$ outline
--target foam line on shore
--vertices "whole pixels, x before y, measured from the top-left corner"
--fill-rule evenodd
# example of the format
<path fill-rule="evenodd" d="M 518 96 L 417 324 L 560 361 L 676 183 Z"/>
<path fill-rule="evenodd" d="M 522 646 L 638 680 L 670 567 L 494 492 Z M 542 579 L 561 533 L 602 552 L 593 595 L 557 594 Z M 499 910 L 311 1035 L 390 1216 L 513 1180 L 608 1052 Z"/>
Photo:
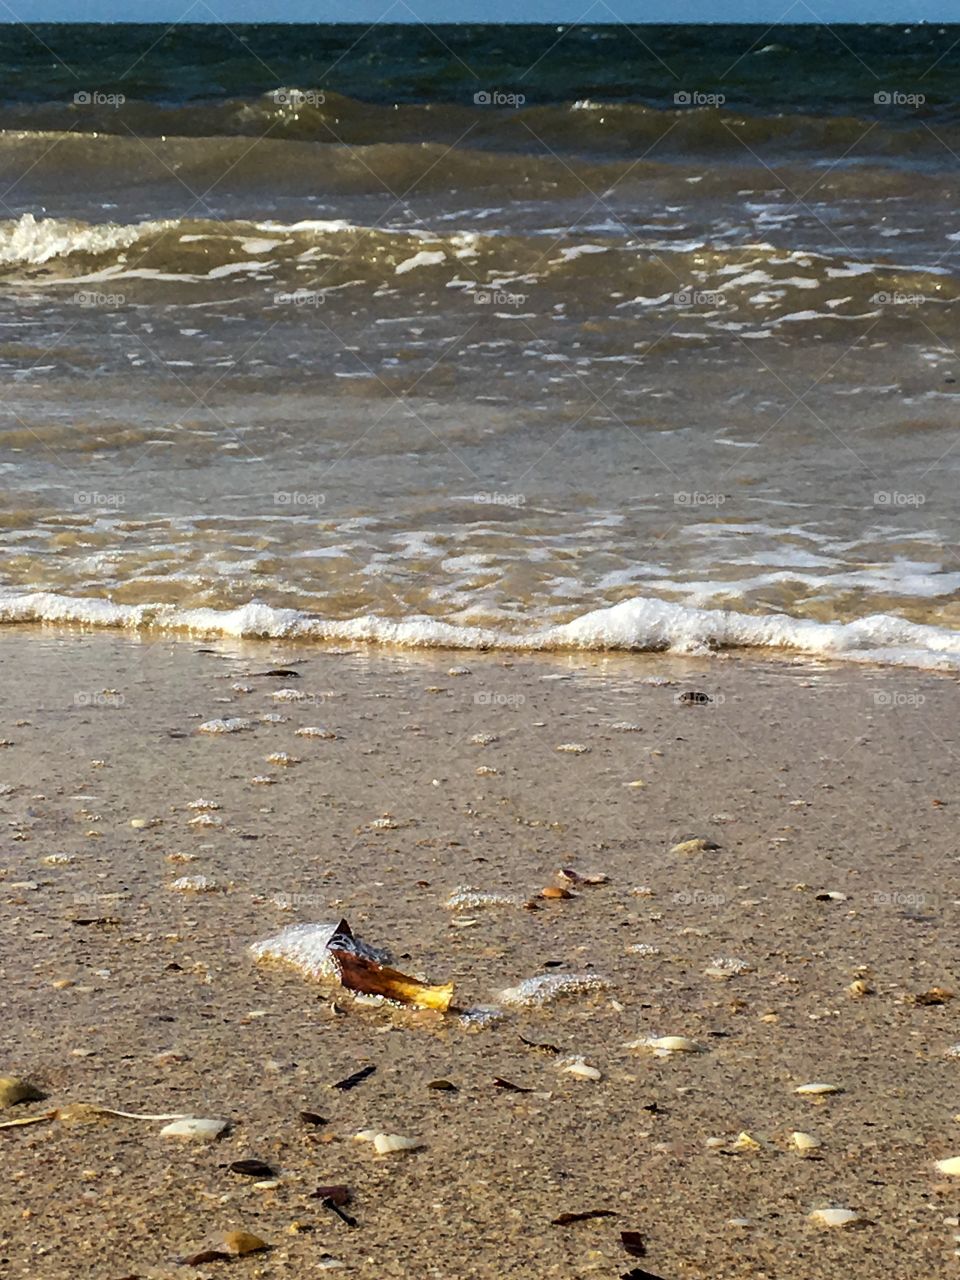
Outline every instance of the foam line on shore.
<path fill-rule="evenodd" d="M 851 621 L 826 623 L 780 615 L 751 615 L 728 610 L 701 609 L 641 596 L 587 612 L 567 623 L 548 628 L 511 631 L 499 628 L 462 626 L 423 614 L 395 620 L 368 614 L 351 619 L 327 619 L 290 608 L 278 608 L 256 599 L 232 610 L 206 608 L 184 609 L 175 605 L 126 605 L 89 597 L 71 597 L 47 592 L 15 593 L 0 594 L 0 623 L 41 623 L 238 638 L 341 641 L 409 648 L 496 649 L 539 651 L 669 651 L 693 655 L 744 648 L 778 650 L 836 660 L 933 669 L 960 669 L 960 633 L 881 613 Z"/>

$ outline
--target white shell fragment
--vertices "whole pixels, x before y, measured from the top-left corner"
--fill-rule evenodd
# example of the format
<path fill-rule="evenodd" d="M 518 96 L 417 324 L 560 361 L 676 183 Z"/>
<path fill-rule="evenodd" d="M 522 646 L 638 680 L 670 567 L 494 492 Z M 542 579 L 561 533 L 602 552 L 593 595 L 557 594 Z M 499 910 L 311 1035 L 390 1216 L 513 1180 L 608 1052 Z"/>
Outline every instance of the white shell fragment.
<path fill-rule="evenodd" d="M 318 923 L 301 923 L 288 926 L 272 937 L 252 945 L 250 949 L 256 960 L 274 960 L 290 965 L 306 977 L 315 980 L 336 980 L 339 974 L 328 949 L 329 943 L 337 932 L 339 921 Z M 351 950 L 361 957 L 383 964 L 390 959 L 387 953 L 369 946 L 356 937 L 349 939 L 340 937 L 343 950 Z"/>
<path fill-rule="evenodd" d="M 295 689 L 285 688 L 273 692 L 269 695 L 274 701 L 281 702 L 296 702 L 305 701 L 309 695 Z"/>
<path fill-rule="evenodd" d="M 478 890 L 466 886 L 455 889 L 445 903 L 447 909 L 456 911 L 471 910 L 487 907 L 509 906 L 516 907 L 522 905 L 521 899 L 514 895 L 503 894 L 496 892 L 487 892 Z"/>
<path fill-rule="evenodd" d="M 814 1082 L 799 1086 L 794 1091 L 797 1095 L 809 1097 L 822 1097 L 843 1092 L 842 1087 L 833 1084 L 820 1082 Z"/>
<path fill-rule="evenodd" d="M 199 798 L 188 803 L 186 807 L 191 810 L 202 811 L 213 811 L 221 809 L 220 803 L 202 798 Z"/>
<path fill-rule="evenodd" d="M 590 748 L 586 744 L 572 743 L 562 743 L 556 747 L 556 751 L 569 754 L 583 754 L 589 752 Z"/>
<path fill-rule="evenodd" d="M 669 1035 L 658 1037 L 644 1037 L 629 1043 L 624 1047 L 631 1049 L 643 1049 L 654 1053 L 659 1056 L 666 1056 L 677 1053 L 699 1053 L 705 1051 L 703 1046 L 698 1042 L 687 1037 Z"/>
<path fill-rule="evenodd" d="M 161 1136 L 184 1138 L 206 1141 L 214 1140 L 223 1134 L 229 1126 L 229 1122 L 218 1119 L 208 1119 L 193 1117 L 187 1117 L 168 1124 L 161 1129 Z"/>
<path fill-rule="evenodd" d="M 565 1073 L 570 1074 L 585 1080 L 598 1081 L 602 1080 L 602 1074 L 599 1069 L 587 1063 L 582 1056 L 575 1056 L 563 1060 L 560 1065 L 560 1070 Z"/>
<path fill-rule="evenodd" d="M 492 745 L 499 740 L 498 735 L 490 733 L 478 733 L 471 736 L 469 740 L 471 745 L 484 746 Z"/>
<path fill-rule="evenodd" d="M 373 1140 L 373 1145 L 378 1154 L 382 1155 L 403 1152 L 409 1152 L 421 1148 L 423 1144 L 419 1140 L 405 1137 L 395 1134 L 377 1133 Z"/>
<path fill-rule="evenodd" d="M 291 767 L 301 763 L 300 758 L 291 755 L 285 752 L 275 752 L 265 757 L 265 762 L 280 767 Z"/>
<path fill-rule="evenodd" d="M 960 1176 L 960 1157 L 953 1157 L 940 1160 L 936 1162 L 936 1167 L 939 1172 L 948 1176 Z"/>
<path fill-rule="evenodd" d="M 751 971 L 751 965 L 746 961 L 737 957 L 718 957 L 713 959 L 705 971 L 705 975 L 717 979 L 723 980 L 742 975 Z"/>
<path fill-rule="evenodd" d="M 254 727 L 254 722 L 248 719 L 239 717 L 213 719 L 198 726 L 198 732 L 210 734 L 219 734 L 232 733 L 250 730 Z"/>
<path fill-rule="evenodd" d="M 503 990 L 500 994 L 500 1001 L 508 1006 L 521 1007 L 540 1006 L 563 996 L 587 994 L 603 990 L 609 985 L 607 980 L 594 974 L 545 974 L 524 979 L 514 987 Z"/>
<path fill-rule="evenodd" d="M 839 1227 L 846 1227 L 863 1221 L 858 1213 L 850 1209 L 839 1207 L 831 1207 L 814 1210 L 809 1216 L 809 1220 L 822 1226 L 834 1228 Z"/>
<path fill-rule="evenodd" d="M 800 1131 L 793 1131 L 790 1136 L 791 1145 L 798 1151 L 802 1153 L 812 1150 L 819 1149 L 822 1145 L 821 1141 L 813 1135 Z"/>
<path fill-rule="evenodd" d="M 170 889 L 177 892 L 188 893 L 206 893 L 218 891 L 221 887 L 215 880 L 204 875 L 183 876 L 170 884 Z"/>
<path fill-rule="evenodd" d="M 207 812 L 202 812 L 188 820 L 187 826 L 201 828 L 223 828 L 223 820 L 214 814 Z"/>
<path fill-rule="evenodd" d="M 302 726 L 294 731 L 296 736 L 307 737 L 329 740 L 334 740 L 337 736 L 335 732 L 321 726 Z"/>

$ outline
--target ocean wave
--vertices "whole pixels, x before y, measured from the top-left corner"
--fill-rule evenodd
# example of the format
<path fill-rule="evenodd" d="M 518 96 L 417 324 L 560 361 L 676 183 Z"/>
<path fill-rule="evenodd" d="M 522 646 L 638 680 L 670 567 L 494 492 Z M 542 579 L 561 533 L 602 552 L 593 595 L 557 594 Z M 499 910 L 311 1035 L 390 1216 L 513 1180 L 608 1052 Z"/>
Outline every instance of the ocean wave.
<path fill-rule="evenodd" d="M 214 637 L 359 643 L 408 649 L 503 650 L 537 652 L 604 651 L 659 652 L 694 655 L 733 650 L 767 650 L 829 660 L 937 670 L 960 670 L 960 633 L 880 613 L 847 622 L 819 622 L 782 615 L 753 615 L 727 610 L 701 609 L 641 596 L 588 612 L 569 622 L 544 629 L 511 630 L 489 627 L 466 627 L 423 614 L 393 621 L 372 614 L 346 620 L 327 619 L 292 608 L 278 608 L 256 599 L 234 609 L 184 608 L 173 605 L 124 605 L 101 599 L 43 592 L 7 593 L 0 595 L 0 623 L 39 623 Z"/>
<path fill-rule="evenodd" d="M 131 136 L 162 139 L 236 139 L 269 137 L 273 140 L 357 146 L 385 143 L 433 143 L 454 146 L 469 132 L 469 146 L 502 151 L 539 149 L 603 155 L 640 155 L 652 146 L 670 154 L 733 155 L 748 148 L 780 154 L 871 155 L 899 161 L 927 157 L 941 161 L 945 149 L 960 149 L 960 129 L 954 119 L 938 120 L 935 133 L 917 121 L 858 115 L 744 112 L 732 104 L 698 106 L 695 98 L 670 105 L 598 99 L 527 104 L 506 110 L 473 102 L 471 94 L 459 102 L 375 103 L 305 86 L 281 88 L 253 97 L 169 104 L 129 99 L 120 104 L 64 101 L 9 104 L 0 107 L 0 128 L 11 131 L 72 134 L 130 140 Z"/>
<path fill-rule="evenodd" d="M 960 289 L 944 267 L 850 260 L 845 255 L 783 250 L 763 241 L 726 247 L 697 239 L 676 241 L 618 227 L 615 233 L 556 246 L 547 234 L 488 234 L 460 230 L 444 235 L 419 229 L 366 226 L 342 220 L 279 222 L 190 219 L 101 225 L 29 215 L 0 222 L 0 270 L 10 280 L 20 277 L 48 286 L 191 285 L 234 292 L 244 278 L 261 298 L 272 287 L 276 305 L 328 302 L 363 288 L 371 298 L 385 285 L 395 292 L 442 292 L 445 307 L 483 302 L 520 314 L 531 290 L 545 288 L 586 298 L 594 295 L 617 314 L 638 316 L 650 311 L 710 317 L 719 329 L 740 316 L 739 327 L 814 321 L 820 327 L 882 314 L 885 307 L 900 325 L 904 313 L 928 305 L 939 309 L 960 297 Z"/>

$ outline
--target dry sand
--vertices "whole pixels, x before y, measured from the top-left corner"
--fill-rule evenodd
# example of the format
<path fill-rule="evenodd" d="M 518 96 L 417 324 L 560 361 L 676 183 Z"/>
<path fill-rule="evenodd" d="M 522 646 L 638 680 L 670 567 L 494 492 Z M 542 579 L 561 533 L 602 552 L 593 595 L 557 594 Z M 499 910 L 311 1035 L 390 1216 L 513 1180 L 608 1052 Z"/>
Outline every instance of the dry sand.
<path fill-rule="evenodd" d="M 911 997 L 955 982 L 958 872 L 955 826 L 958 684 L 945 676 L 747 660 L 347 653 L 270 645 L 229 645 L 11 629 L 1 633 L 3 813 L 1 1072 L 27 1077 L 49 1096 L 2 1112 L 3 1121 L 82 1101 L 138 1112 L 179 1112 L 229 1119 L 232 1130 L 214 1144 L 183 1143 L 160 1136 L 161 1122 L 107 1119 L 0 1130 L 0 1273 L 44 1280 L 234 1274 L 250 1277 L 315 1277 L 332 1258 L 358 1278 L 620 1277 L 636 1265 L 665 1280 L 920 1277 L 953 1272 L 959 1183 L 936 1173 L 934 1160 L 960 1154 L 957 1001 L 925 1006 Z M 597 971 L 610 988 L 468 1028 L 457 1016 L 360 1006 L 289 971 L 254 964 L 247 947 L 292 922 L 343 917 L 369 942 L 391 947 L 401 969 L 456 984 L 459 1007 L 496 1003 L 498 991 L 534 973 Z M 567 866 L 610 877 L 569 900 L 464 912 L 476 924 L 458 929 L 444 901 L 458 885 L 531 897 Z M 234 1227 L 257 1233 L 273 1251 L 190 1269 L 173 1260 Z M 368 1126 L 422 1139 L 422 1152 L 382 1157 L 352 1136 Z M 709 1051 L 661 1058 L 623 1047 L 638 1036 L 689 1035 Z M 603 1072 L 599 1083 L 561 1073 L 556 1056 L 524 1045 L 521 1035 L 584 1057 Z M 344 1224 L 309 1193 L 325 1182 L 349 1185 L 357 1228 Z M 214 717 L 282 715 L 248 732 L 208 737 L 197 726 Z M 854 1208 L 866 1221 L 853 1229 L 819 1229 L 806 1215 L 824 1204 Z M 253 1156 L 279 1170 L 279 1186 L 260 1189 L 225 1166 Z M 197 896 L 169 889 L 180 875 L 211 877 L 222 890 Z M 845 1091 L 816 1104 L 793 1093 L 806 1081 L 834 1082 Z M 751 969 L 726 981 L 704 974 L 715 958 L 741 958 Z M 199 797 L 218 803 L 222 828 L 190 827 Z M 789 1149 L 791 1130 L 811 1131 L 823 1142 L 811 1159 Z M 721 848 L 679 855 L 670 846 L 687 835 L 707 836 Z M 642 1232 L 648 1256 L 631 1260 L 620 1244 L 621 1229 Z M 349 1093 L 329 1086 L 366 1063 L 377 1071 Z M 617 1215 L 557 1227 L 556 1216 L 593 1209 Z M 296 661 L 298 681 L 246 674 Z M 301 725 L 329 726 L 336 739 L 297 737 Z M 679 705 L 683 689 L 705 690 L 713 703 Z M 287 769 L 264 761 L 277 750 L 302 759 Z M 317 1130 L 299 1121 L 304 1108 L 329 1119 Z M 510 1093 L 492 1085 L 498 1075 L 533 1091 Z M 873 993 L 857 999 L 847 988 L 861 975 Z M 274 702 L 281 689 L 297 689 L 304 701 Z M 742 1130 L 762 1145 L 733 1151 Z M 458 1091 L 427 1089 L 440 1076 Z"/>

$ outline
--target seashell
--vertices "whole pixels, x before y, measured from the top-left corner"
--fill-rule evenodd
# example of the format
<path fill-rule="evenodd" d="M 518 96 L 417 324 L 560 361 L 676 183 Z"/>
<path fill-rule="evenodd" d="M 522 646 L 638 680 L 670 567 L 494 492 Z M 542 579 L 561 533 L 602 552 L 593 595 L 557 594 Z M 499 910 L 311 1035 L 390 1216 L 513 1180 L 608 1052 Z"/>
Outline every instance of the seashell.
<path fill-rule="evenodd" d="M 793 1090 L 797 1095 L 809 1097 L 822 1097 L 843 1092 L 842 1087 L 833 1084 L 820 1082 L 814 1082 L 799 1086 Z"/>
<path fill-rule="evenodd" d="M 389 816 L 384 816 L 373 820 L 367 824 L 368 829 L 375 830 L 394 830 L 399 829 L 400 825 L 395 819 Z"/>
<path fill-rule="evenodd" d="M 848 895 L 839 891 L 823 891 L 815 895 L 817 901 L 835 901 L 840 902 L 848 900 Z"/>
<path fill-rule="evenodd" d="M 215 880 L 204 875 L 182 876 L 169 886 L 172 891 L 188 893 L 205 893 L 218 891 L 221 887 Z"/>
<path fill-rule="evenodd" d="M 298 690 L 289 688 L 273 691 L 270 696 L 275 702 L 297 702 L 307 700 L 308 695 Z"/>
<path fill-rule="evenodd" d="M 625 721 L 618 721 L 610 725 L 611 729 L 618 732 L 643 732 L 643 727 L 640 723 Z"/>
<path fill-rule="evenodd" d="M 162 820 L 157 818 L 134 818 L 130 820 L 130 827 L 137 830 L 142 830 L 151 828 L 160 825 Z"/>
<path fill-rule="evenodd" d="M 705 975 L 714 978 L 723 980 L 738 976 L 751 971 L 751 966 L 745 960 L 735 957 L 719 957 L 713 959 L 705 971 Z"/>
<path fill-rule="evenodd" d="M 625 788 L 632 789 L 641 789 L 645 788 L 646 784 L 642 779 L 636 779 L 622 784 Z"/>
<path fill-rule="evenodd" d="M 274 936 L 251 946 L 250 951 L 258 961 L 276 961 L 290 965 L 307 978 L 317 980 L 339 980 L 339 968 L 330 948 L 335 939 L 339 950 L 350 950 L 359 956 L 377 963 L 386 963 L 390 957 L 386 951 L 375 949 L 355 936 L 346 936 L 343 931 L 343 921 L 317 923 L 299 923 L 287 926 Z"/>
<path fill-rule="evenodd" d="M 296 736 L 300 736 L 328 740 L 334 740 L 337 736 L 335 732 L 320 726 L 303 726 L 295 730 Z"/>
<path fill-rule="evenodd" d="M 940 1173 L 950 1176 L 960 1176 L 960 1157 L 941 1159 L 936 1162 L 936 1167 Z"/>
<path fill-rule="evenodd" d="M 202 811 L 213 811 L 221 809 L 220 803 L 199 798 L 188 803 L 186 807 L 191 810 Z"/>
<path fill-rule="evenodd" d="M 840 1207 L 829 1207 L 815 1210 L 809 1214 L 809 1220 L 826 1227 L 846 1227 L 863 1221 L 859 1214 L 849 1209 Z"/>
<path fill-rule="evenodd" d="M 253 688 L 254 687 L 237 682 L 230 685 L 232 692 L 243 693 L 245 694 L 253 692 Z"/>
<path fill-rule="evenodd" d="M 37 1101 L 42 1100 L 45 1096 L 40 1090 L 24 1079 L 12 1076 L 0 1076 L 0 1110 L 24 1102 Z"/>
<path fill-rule="evenodd" d="M 521 905 L 520 897 L 494 892 L 483 892 L 467 886 L 455 889 L 445 903 L 447 909 L 456 911 L 465 910 L 472 910 L 488 907 L 508 906 L 517 907 Z"/>
<path fill-rule="evenodd" d="M 265 775 L 255 775 L 250 780 L 251 784 L 256 785 L 275 785 L 277 780 L 271 776 Z"/>
<path fill-rule="evenodd" d="M 702 1045 L 690 1038 L 679 1036 L 668 1035 L 660 1037 L 647 1037 L 631 1042 L 624 1047 L 631 1049 L 645 1049 L 651 1051 L 660 1056 L 676 1053 L 698 1053 L 706 1051 Z"/>
<path fill-rule="evenodd" d="M 499 775 L 499 770 L 490 766 L 480 766 L 475 770 L 476 776 L 495 776 Z"/>
<path fill-rule="evenodd" d="M 186 1117 L 164 1126 L 160 1132 L 161 1136 L 193 1139 L 203 1141 L 211 1141 L 221 1136 L 229 1128 L 229 1122 L 218 1119 L 208 1119 L 193 1117 Z"/>
<path fill-rule="evenodd" d="M 500 999 L 503 1004 L 517 1007 L 540 1006 L 563 996 L 593 993 L 604 989 L 609 985 L 607 980 L 594 974 L 545 974 L 524 979 L 515 987 L 503 990 L 500 994 Z"/>
<path fill-rule="evenodd" d="M 201 812 L 194 817 L 188 820 L 187 826 L 202 828 L 222 828 L 223 824 L 222 819 L 215 815 L 208 812 Z"/>
<path fill-rule="evenodd" d="M 234 1256 L 240 1256 L 265 1249 L 269 1247 L 264 1240 L 251 1233 L 240 1230 L 233 1230 L 224 1234 L 219 1246 L 225 1253 Z"/>
<path fill-rule="evenodd" d="M 703 837 L 693 837 L 675 844 L 669 849 L 670 854 L 681 855 L 689 855 L 702 852 L 718 851 L 721 846 L 709 838 Z"/>
<path fill-rule="evenodd" d="M 467 676 L 472 674 L 470 669 L 464 666 L 450 667 L 447 672 L 447 675 L 452 677 Z"/>
<path fill-rule="evenodd" d="M 557 752 L 572 754 L 583 754 L 590 751 L 589 746 L 579 743 L 562 743 L 555 748 Z"/>
<path fill-rule="evenodd" d="M 258 720 L 262 723 L 273 724 L 285 723 L 288 718 L 277 712 L 265 713 L 258 716 Z"/>
<path fill-rule="evenodd" d="M 660 948 L 650 943 L 638 943 L 630 945 L 627 949 L 629 954 L 646 955 L 660 955 Z"/>
<path fill-rule="evenodd" d="M 797 1150 L 801 1152 L 805 1152 L 821 1148 L 822 1142 L 813 1135 L 800 1131 L 793 1131 L 790 1136 L 791 1145 Z"/>
<path fill-rule="evenodd" d="M 499 739 L 498 735 L 490 733 L 478 733 L 471 736 L 469 740 L 471 745 L 486 746 L 496 743 Z"/>
<path fill-rule="evenodd" d="M 377 1133 L 373 1140 L 374 1147 L 379 1155 L 413 1151 L 421 1148 L 423 1144 L 419 1140 L 409 1138 L 394 1134 Z"/>
<path fill-rule="evenodd" d="M 539 896 L 544 899 L 551 900 L 568 900 L 574 897 L 567 888 L 557 886 L 547 886 L 540 892 Z"/>
<path fill-rule="evenodd" d="M 291 767 L 301 763 L 300 758 L 291 755 L 285 752 L 275 752 L 265 757 L 265 762 L 271 764 L 282 767 Z"/>
<path fill-rule="evenodd" d="M 602 1079 L 602 1074 L 599 1069 L 586 1063 L 582 1056 L 575 1056 L 564 1061 L 559 1070 L 586 1080 L 598 1081 Z"/>
<path fill-rule="evenodd" d="M 875 989 L 868 984 L 864 979 L 860 978 L 855 980 L 849 984 L 847 990 L 850 995 L 856 998 L 862 998 L 875 993 Z"/>
<path fill-rule="evenodd" d="M 762 1149 L 762 1144 L 745 1131 L 742 1131 L 737 1137 L 731 1145 L 730 1149 L 736 1151 L 754 1151 Z"/>
<path fill-rule="evenodd" d="M 650 886 L 644 885 L 640 885 L 634 887 L 630 892 L 632 896 L 647 898 L 655 896 L 654 892 Z"/>
<path fill-rule="evenodd" d="M 71 855 L 59 853 L 46 856 L 42 860 L 43 864 L 49 866 L 58 866 L 71 864 L 76 859 Z"/>
<path fill-rule="evenodd" d="M 220 734 L 240 732 L 254 729 L 254 721 L 236 716 L 231 718 L 218 718 L 207 721 L 198 726 L 198 732 L 210 734 Z"/>

